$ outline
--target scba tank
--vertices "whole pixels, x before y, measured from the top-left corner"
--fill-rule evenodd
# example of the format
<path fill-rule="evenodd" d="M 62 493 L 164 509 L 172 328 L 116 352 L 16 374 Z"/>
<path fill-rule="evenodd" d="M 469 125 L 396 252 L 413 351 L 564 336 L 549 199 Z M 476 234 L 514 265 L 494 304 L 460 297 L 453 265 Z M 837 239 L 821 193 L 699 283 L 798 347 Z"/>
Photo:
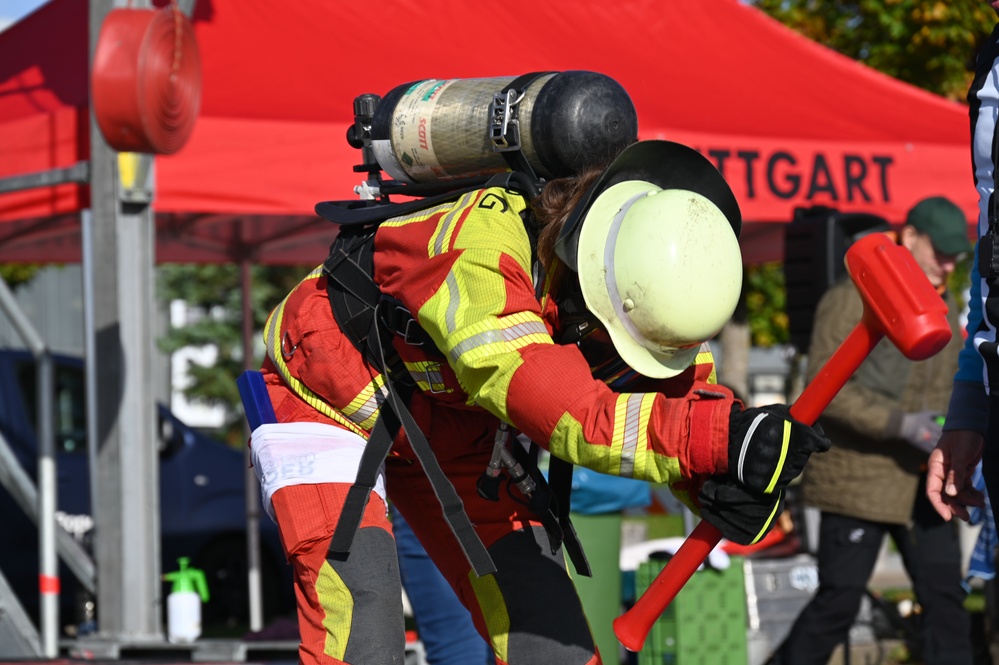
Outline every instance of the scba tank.
<path fill-rule="evenodd" d="M 508 164 L 495 140 L 503 104 L 497 109 L 497 97 L 516 77 L 497 77 L 472 79 L 422 80 L 395 87 L 380 100 L 372 116 L 370 134 L 373 153 L 381 169 L 394 179 L 406 183 L 422 183 L 488 175 L 508 170 Z M 509 105 L 515 133 L 519 135 L 519 149 L 537 175 L 547 179 L 575 174 L 590 165 L 603 164 L 637 139 L 637 114 L 628 93 L 617 82 L 603 74 L 586 71 L 547 72 L 533 79 Z"/>

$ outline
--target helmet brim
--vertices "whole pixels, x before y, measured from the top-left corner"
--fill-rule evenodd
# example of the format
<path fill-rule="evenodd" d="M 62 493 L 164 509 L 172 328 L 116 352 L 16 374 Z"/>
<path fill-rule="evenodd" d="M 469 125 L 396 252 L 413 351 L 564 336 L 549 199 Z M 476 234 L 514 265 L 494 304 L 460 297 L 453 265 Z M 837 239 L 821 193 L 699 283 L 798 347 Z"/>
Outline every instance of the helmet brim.
<path fill-rule="evenodd" d="M 580 227 L 587 213 L 600 193 L 617 183 L 630 180 L 646 181 L 662 189 L 679 189 L 691 191 L 704 196 L 722 211 L 738 238 L 741 231 L 742 219 L 738 203 L 728 184 L 714 165 L 694 149 L 678 143 L 662 140 L 648 140 L 634 143 L 623 150 L 610 164 L 586 192 L 565 223 L 556 242 L 555 253 L 574 272 L 578 272 L 578 247 Z"/>
<path fill-rule="evenodd" d="M 652 200 L 668 201 L 666 215 L 680 223 L 667 225 L 656 224 L 656 230 L 638 234 L 655 255 L 664 246 L 660 239 L 675 237 L 672 232 L 684 226 L 683 220 L 696 220 L 707 224 L 701 245 L 717 249 L 724 256 L 735 259 L 741 271 L 741 258 L 734 235 L 727 227 L 723 214 L 703 197 L 685 190 L 663 190 L 650 182 L 637 180 L 616 183 L 603 192 L 591 205 L 579 235 L 579 261 L 588 268 L 579 272 L 579 284 L 586 307 L 603 325 L 620 357 L 634 370 L 650 378 L 665 379 L 683 372 L 695 359 L 703 342 L 718 332 L 713 322 L 704 330 L 691 329 L 687 323 L 698 320 L 696 314 L 680 307 L 676 314 L 683 320 L 683 325 L 658 326 L 656 331 L 678 336 L 677 343 L 652 335 L 633 321 L 633 314 L 649 306 L 630 299 L 636 294 L 631 278 L 621 282 L 618 262 L 635 255 L 619 256 L 620 230 L 630 225 L 627 210 L 637 208 Z M 714 266 L 702 266 L 704 274 L 698 274 L 696 300 L 708 300 L 724 312 L 724 321 L 730 318 L 737 299 L 723 285 L 741 284 L 741 279 L 729 280 Z M 654 298 L 655 289 L 637 288 L 637 293 Z M 706 303 L 696 305 L 696 311 L 711 311 L 711 307 Z M 731 245 L 721 241 L 726 234 Z M 704 203 L 691 205 L 697 199 Z"/>

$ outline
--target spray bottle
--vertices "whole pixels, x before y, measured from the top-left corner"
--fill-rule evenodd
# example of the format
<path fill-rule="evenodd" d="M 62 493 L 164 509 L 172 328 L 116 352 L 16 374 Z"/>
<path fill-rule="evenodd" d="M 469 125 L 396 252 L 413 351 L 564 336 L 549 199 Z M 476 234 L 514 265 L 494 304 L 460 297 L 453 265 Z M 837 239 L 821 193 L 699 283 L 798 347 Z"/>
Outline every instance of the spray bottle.
<path fill-rule="evenodd" d="M 188 567 L 189 557 L 181 557 L 177 560 L 181 569 L 163 575 L 164 580 L 174 582 L 167 601 L 168 641 L 177 644 L 191 643 L 201 635 L 201 604 L 210 600 L 205 576 L 202 570 Z"/>

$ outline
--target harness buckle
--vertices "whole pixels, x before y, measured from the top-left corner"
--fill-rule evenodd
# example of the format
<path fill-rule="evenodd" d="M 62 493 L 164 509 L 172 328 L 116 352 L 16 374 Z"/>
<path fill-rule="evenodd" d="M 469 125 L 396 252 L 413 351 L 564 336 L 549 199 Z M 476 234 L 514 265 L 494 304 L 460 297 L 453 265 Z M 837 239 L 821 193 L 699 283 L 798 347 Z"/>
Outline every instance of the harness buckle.
<path fill-rule="evenodd" d="M 281 340 L 281 353 L 283 358 L 286 362 L 290 361 L 298 347 L 298 344 L 291 345 L 290 334 L 286 330 Z"/>
<path fill-rule="evenodd" d="M 392 333 L 403 338 L 406 344 L 412 346 L 423 346 L 426 340 L 425 334 L 419 326 L 411 312 L 396 299 L 383 296 L 383 302 L 390 306 L 382 309 L 381 319 Z"/>
<path fill-rule="evenodd" d="M 424 342 L 422 329 L 416 324 L 416 320 L 410 314 L 410 318 L 407 320 L 404 331 L 401 334 L 407 344 L 413 346 L 423 346 Z M 408 310 L 404 310 L 408 316 L 409 314 Z"/>

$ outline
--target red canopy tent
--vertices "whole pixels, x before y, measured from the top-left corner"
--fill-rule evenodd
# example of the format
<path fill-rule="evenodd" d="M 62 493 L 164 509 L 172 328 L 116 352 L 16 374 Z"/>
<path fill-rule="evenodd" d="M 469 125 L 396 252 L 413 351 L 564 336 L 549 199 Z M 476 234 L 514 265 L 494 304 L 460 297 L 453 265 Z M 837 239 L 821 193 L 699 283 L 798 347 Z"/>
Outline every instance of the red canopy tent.
<path fill-rule="evenodd" d="M 176 155 L 156 158 L 157 260 L 162 261 L 223 261 L 249 254 L 254 261 L 318 263 L 325 254 L 332 228 L 311 212 L 317 200 L 352 198 L 360 152 L 348 146 L 344 133 L 353 120 L 353 97 L 363 93 L 383 94 L 400 83 L 417 79 L 513 76 L 533 71 L 582 69 L 603 72 L 621 83 L 636 103 L 641 138 L 666 138 L 691 145 L 713 160 L 732 185 L 747 221 L 742 243 L 747 262 L 780 257 L 780 225 L 790 220 L 795 206 L 823 205 L 878 214 L 897 224 L 916 200 L 937 193 L 954 199 L 974 221 L 976 196 L 969 167 L 968 109 L 885 76 L 797 35 L 752 7 L 733 0 L 580 0 L 572 3 L 517 0 L 486 6 L 454 0 L 391 0 L 364 7 L 325 0 L 252 2 L 198 0 L 193 18 L 203 62 L 203 105 L 190 142 Z M 54 0 L 0 35 L 0 178 L 76 164 L 88 158 L 87 7 L 81 0 Z M 63 185 L 0 195 L 0 261 L 79 261 L 78 213 L 89 204 L 86 185 Z"/>

